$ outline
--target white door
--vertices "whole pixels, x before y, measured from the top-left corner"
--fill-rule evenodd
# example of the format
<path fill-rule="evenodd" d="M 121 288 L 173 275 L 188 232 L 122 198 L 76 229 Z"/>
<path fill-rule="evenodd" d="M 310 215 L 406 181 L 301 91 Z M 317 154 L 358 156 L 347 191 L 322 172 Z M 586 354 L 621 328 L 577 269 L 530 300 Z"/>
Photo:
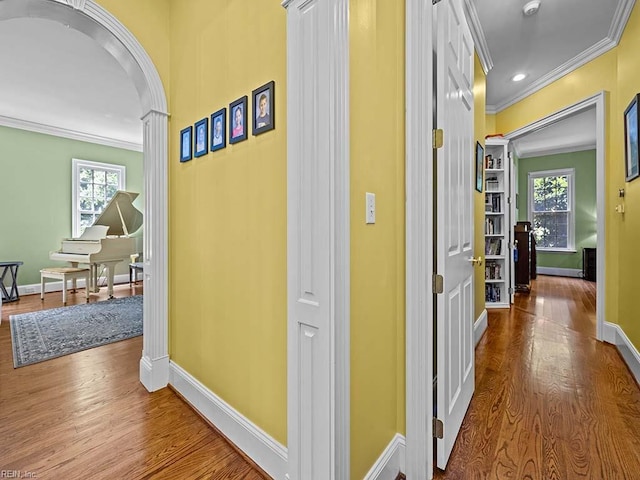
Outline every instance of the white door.
<path fill-rule="evenodd" d="M 473 127 L 473 62 L 474 46 L 462 9 L 461 0 L 443 0 L 436 6 L 437 42 L 436 50 L 437 88 L 437 128 L 444 130 L 444 146 L 437 152 L 437 204 L 436 209 L 437 273 L 444 277 L 444 291 L 436 297 L 437 342 L 437 417 L 444 423 L 444 438 L 437 440 L 437 466 L 444 470 L 474 390 L 474 346 L 473 342 L 474 268 L 470 260 L 473 256 L 473 194 L 474 150 Z"/>
<path fill-rule="evenodd" d="M 288 347 L 287 358 L 288 380 L 288 431 L 287 437 L 289 480 L 340 480 L 348 478 L 349 466 L 349 290 L 349 221 L 348 0 L 293 0 L 282 3 L 287 9 L 287 143 L 287 205 Z"/>

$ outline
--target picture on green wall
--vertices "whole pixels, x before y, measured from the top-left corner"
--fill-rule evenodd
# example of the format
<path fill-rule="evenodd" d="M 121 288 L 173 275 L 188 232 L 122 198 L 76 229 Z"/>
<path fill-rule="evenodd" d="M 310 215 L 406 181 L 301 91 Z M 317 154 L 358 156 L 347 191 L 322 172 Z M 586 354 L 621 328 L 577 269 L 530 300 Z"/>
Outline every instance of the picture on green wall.
<path fill-rule="evenodd" d="M 638 101 L 640 94 L 636 94 L 624 113 L 625 141 L 625 170 L 626 174 L 625 179 L 628 182 L 636 178 L 640 175 L 639 162 L 638 127 Z"/>

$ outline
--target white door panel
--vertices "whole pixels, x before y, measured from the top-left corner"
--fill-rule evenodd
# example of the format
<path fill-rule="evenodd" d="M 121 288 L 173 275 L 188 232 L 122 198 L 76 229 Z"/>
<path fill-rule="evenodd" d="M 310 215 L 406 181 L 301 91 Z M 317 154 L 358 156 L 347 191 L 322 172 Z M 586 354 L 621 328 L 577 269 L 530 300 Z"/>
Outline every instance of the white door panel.
<path fill-rule="evenodd" d="M 443 0 L 436 6 L 437 30 L 437 127 L 444 130 L 444 145 L 437 153 L 437 229 L 437 273 L 444 276 L 444 292 L 437 297 L 436 305 L 437 337 L 437 415 L 444 425 L 444 438 L 437 440 L 437 466 L 444 470 L 474 390 L 473 310 L 474 300 L 474 268 L 470 260 L 473 256 L 473 181 L 474 159 L 473 115 L 473 42 L 464 17 L 460 0 Z"/>

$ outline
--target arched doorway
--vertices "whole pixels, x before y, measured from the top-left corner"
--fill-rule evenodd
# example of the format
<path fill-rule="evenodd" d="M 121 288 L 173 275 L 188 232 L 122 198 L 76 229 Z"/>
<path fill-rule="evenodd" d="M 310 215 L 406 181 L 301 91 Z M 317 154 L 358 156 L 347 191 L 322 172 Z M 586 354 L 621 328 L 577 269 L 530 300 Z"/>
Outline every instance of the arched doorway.
<path fill-rule="evenodd" d="M 167 122 L 168 118 L 166 97 L 160 77 L 152 61 L 135 37 L 112 15 L 92 0 L 0 0 L 0 21 L 17 18 L 40 18 L 55 21 L 81 32 L 93 39 L 112 55 L 127 73 L 136 87 L 142 108 L 143 136 L 143 160 L 145 207 L 144 226 L 145 277 L 143 350 L 140 362 L 140 380 L 148 391 L 155 391 L 168 385 L 169 362 L 168 351 L 168 298 L 167 189 Z"/>

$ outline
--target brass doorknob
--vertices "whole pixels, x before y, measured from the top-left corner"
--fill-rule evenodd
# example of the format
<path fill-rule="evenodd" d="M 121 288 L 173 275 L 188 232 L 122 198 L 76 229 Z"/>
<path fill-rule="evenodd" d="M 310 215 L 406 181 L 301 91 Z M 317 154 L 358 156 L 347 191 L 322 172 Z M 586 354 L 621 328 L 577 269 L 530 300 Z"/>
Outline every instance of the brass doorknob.
<path fill-rule="evenodd" d="M 476 266 L 481 266 L 483 261 L 482 257 L 480 256 L 476 258 L 474 257 L 469 257 L 468 260 L 472 265 Z"/>

